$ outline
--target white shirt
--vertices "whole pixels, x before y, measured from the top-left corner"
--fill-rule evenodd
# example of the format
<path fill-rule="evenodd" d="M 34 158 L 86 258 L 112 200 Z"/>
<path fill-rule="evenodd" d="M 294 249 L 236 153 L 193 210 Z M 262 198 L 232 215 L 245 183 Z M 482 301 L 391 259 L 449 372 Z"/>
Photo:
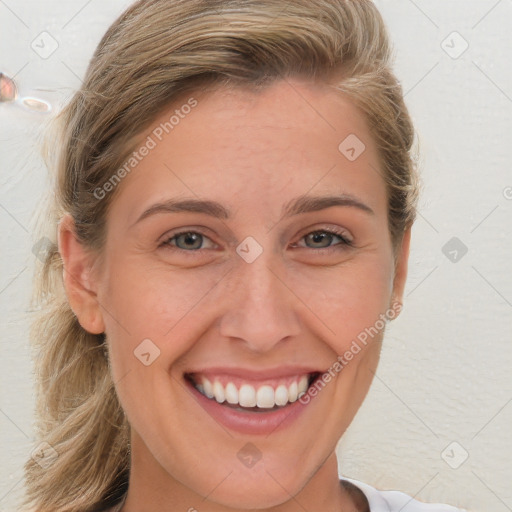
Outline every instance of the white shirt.
<path fill-rule="evenodd" d="M 421 502 L 399 491 L 380 491 L 365 483 L 349 478 L 343 477 L 341 478 L 353 484 L 363 492 L 368 500 L 371 512 L 467 512 L 466 510 L 443 504 L 435 503 L 427 503 Z"/>

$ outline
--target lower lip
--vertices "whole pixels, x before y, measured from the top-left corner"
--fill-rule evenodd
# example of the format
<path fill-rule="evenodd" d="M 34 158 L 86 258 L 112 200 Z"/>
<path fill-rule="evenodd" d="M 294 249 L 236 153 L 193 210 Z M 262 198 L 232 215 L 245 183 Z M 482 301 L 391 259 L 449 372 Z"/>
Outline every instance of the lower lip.
<path fill-rule="evenodd" d="M 185 379 L 186 384 L 197 399 L 198 403 L 217 421 L 229 429 L 245 434 L 260 435 L 269 435 L 275 431 L 287 428 L 295 421 L 309 404 L 304 404 L 298 400 L 282 408 L 265 412 L 239 411 L 230 407 L 220 404 L 216 400 L 208 398 L 198 391 L 191 382 Z"/>

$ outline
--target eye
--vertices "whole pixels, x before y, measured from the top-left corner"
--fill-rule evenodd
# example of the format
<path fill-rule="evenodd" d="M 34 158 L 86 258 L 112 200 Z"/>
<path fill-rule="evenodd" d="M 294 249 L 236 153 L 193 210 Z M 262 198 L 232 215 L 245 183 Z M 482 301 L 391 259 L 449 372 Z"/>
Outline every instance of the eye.
<path fill-rule="evenodd" d="M 207 240 L 211 242 L 212 246 L 214 246 L 213 242 L 209 238 L 202 234 L 194 231 L 184 231 L 175 234 L 165 240 L 162 244 L 164 246 L 169 246 L 173 249 L 175 248 L 188 251 L 192 251 L 194 252 L 198 249 L 205 248 L 209 247 L 202 247 L 204 241 Z"/>
<path fill-rule="evenodd" d="M 341 230 L 333 229 L 323 229 L 321 230 L 316 230 L 303 236 L 300 240 L 305 240 L 307 244 L 311 243 L 313 245 L 306 245 L 306 247 L 313 249 L 320 249 L 318 250 L 334 248 L 339 245 L 340 250 L 347 246 L 353 246 L 353 242 L 349 237 L 347 233 Z M 341 241 L 333 245 L 332 243 L 336 238 Z"/>

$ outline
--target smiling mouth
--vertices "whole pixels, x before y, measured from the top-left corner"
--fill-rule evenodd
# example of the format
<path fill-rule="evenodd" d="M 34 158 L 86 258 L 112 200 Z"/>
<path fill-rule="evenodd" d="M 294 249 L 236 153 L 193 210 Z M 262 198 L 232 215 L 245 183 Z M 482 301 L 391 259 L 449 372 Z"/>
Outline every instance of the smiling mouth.
<path fill-rule="evenodd" d="M 255 384 L 254 381 L 243 381 L 243 379 L 235 379 L 224 376 L 220 377 L 206 376 L 201 374 L 189 373 L 184 375 L 185 379 L 191 383 L 197 391 L 207 398 L 224 406 L 243 412 L 258 412 L 263 413 L 285 408 L 300 398 L 321 374 L 320 371 L 281 379 L 275 379 L 271 382 Z"/>

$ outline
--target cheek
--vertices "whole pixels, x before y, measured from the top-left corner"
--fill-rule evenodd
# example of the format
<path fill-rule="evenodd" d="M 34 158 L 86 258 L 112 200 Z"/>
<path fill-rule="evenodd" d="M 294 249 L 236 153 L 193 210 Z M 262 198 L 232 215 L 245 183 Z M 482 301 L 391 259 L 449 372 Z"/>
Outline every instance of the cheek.
<path fill-rule="evenodd" d="M 322 337 L 337 354 L 342 354 L 358 336 L 362 336 L 369 330 L 374 333 L 375 326 L 381 335 L 383 323 L 380 316 L 389 310 L 392 287 L 392 266 L 391 261 L 385 257 L 371 259 L 366 263 L 361 260 L 336 268 L 324 269 L 320 271 L 305 271 L 297 281 L 298 296 L 307 297 L 306 305 L 318 316 Z M 378 335 L 373 336 L 377 339 Z"/>
<path fill-rule="evenodd" d="M 141 258 L 127 258 L 109 266 L 110 270 L 105 273 L 105 283 L 99 299 L 103 306 L 104 316 L 107 333 L 124 366 L 134 364 L 133 353 L 144 340 L 150 339 L 167 359 L 175 359 L 188 350 L 193 342 L 191 332 L 184 331 L 186 325 L 190 331 L 190 320 L 201 311 L 201 302 L 216 285 L 223 273 L 193 269 L 186 271 L 163 267 L 162 263 L 147 263 Z"/>

